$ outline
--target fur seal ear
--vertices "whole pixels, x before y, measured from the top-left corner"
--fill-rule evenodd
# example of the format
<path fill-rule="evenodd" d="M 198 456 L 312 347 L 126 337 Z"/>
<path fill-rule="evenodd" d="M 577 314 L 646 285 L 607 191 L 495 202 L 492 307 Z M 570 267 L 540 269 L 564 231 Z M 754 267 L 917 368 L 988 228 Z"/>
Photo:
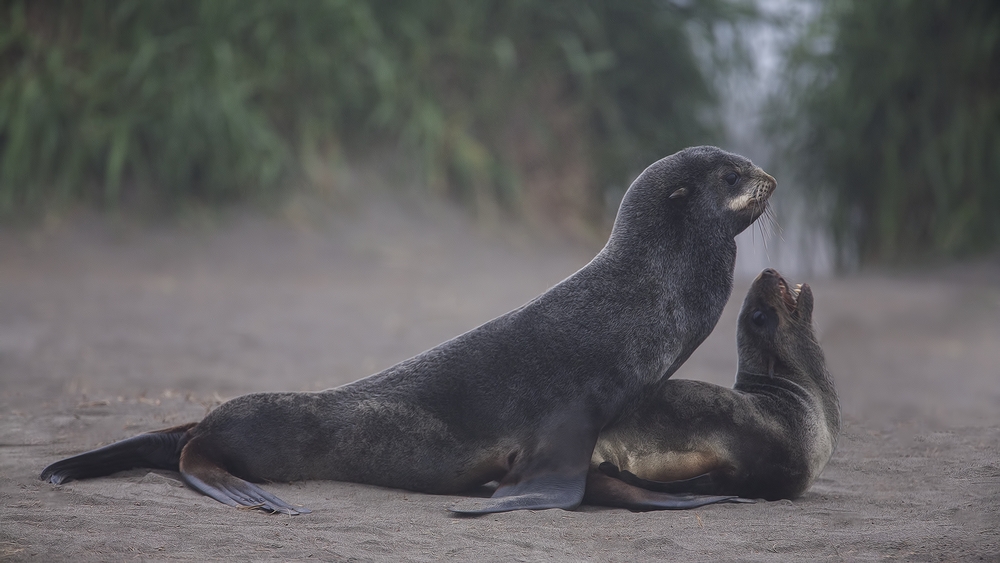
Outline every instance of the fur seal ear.
<path fill-rule="evenodd" d="M 688 192 L 687 188 L 682 187 L 674 191 L 669 197 L 669 199 L 676 199 L 681 198 L 687 196 Z"/>
<path fill-rule="evenodd" d="M 807 284 L 803 283 L 799 291 L 796 314 L 804 321 L 811 324 L 814 301 L 811 289 Z"/>

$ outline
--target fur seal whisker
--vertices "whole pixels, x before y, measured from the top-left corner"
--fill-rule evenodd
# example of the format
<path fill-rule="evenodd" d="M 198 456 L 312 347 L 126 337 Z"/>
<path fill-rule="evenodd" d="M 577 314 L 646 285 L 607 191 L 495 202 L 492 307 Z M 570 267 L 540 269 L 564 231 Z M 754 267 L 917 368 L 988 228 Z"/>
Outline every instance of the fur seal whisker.
<path fill-rule="evenodd" d="M 764 243 L 765 251 L 767 250 L 767 240 L 776 235 L 781 240 L 783 240 L 783 232 L 776 218 L 773 206 L 766 202 L 761 213 L 761 220 L 757 221 L 755 225 L 757 229 L 761 232 L 761 236 Z"/>

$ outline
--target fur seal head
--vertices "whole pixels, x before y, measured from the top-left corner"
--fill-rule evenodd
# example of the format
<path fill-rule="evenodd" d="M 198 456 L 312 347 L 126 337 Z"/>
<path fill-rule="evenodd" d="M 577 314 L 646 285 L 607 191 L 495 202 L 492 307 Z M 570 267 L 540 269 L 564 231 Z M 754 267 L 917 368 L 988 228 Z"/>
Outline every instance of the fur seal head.
<path fill-rule="evenodd" d="M 813 296 L 810 287 L 806 284 L 790 287 L 784 278 L 774 269 L 765 269 L 757 277 L 749 290 L 740 313 L 737 337 L 739 352 L 739 372 L 762 374 L 811 372 L 807 369 L 814 360 L 818 346 L 812 326 Z"/>
<path fill-rule="evenodd" d="M 635 180 L 623 198 L 609 245 L 620 239 L 632 239 L 637 236 L 648 240 L 652 233 L 663 233 L 671 236 L 679 229 L 685 232 L 712 230 L 708 235 L 733 238 L 754 222 L 766 209 L 768 199 L 776 187 L 776 180 L 745 157 L 710 146 L 688 148 L 663 158 L 646 168 Z M 686 225 L 695 220 L 699 225 Z"/>

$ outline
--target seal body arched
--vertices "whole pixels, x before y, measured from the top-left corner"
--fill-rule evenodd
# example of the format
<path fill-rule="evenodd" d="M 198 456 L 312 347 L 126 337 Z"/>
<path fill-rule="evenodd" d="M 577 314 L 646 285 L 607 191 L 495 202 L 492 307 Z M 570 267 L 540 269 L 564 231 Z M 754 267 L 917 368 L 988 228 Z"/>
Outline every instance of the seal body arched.
<path fill-rule="evenodd" d="M 663 381 L 601 435 L 594 453 L 594 467 L 588 487 L 588 502 L 640 509 L 663 508 L 660 494 L 734 495 L 746 498 L 793 499 L 802 494 L 818 476 L 834 451 L 840 426 L 840 409 L 837 395 L 812 326 L 813 295 L 808 285 L 791 289 L 779 273 L 769 269 L 762 272 L 749 289 L 738 322 L 739 369 L 733 389 L 698 381 L 678 380 Z M 627 489 L 607 478 L 614 477 L 644 490 Z"/>
<path fill-rule="evenodd" d="M 608 244 L 588 265 L 525 305 L 408 360 L 354 383 L 320 393 L 251 394 L 226 402 L 193 427 L 155 438 L 175 449 L 179 471 L 189 484 L 224 503 L 290 512 L 300 511 L 249 482 L 309 479 L 346 480 L 434 493 L 459 492 L 495 479 L 500 483 L 492 499 L 466 501 L 452 510 L 472 514 L 520 509 L 573 508 L 580 503 L 597 434 L 648 386 L 673 373 L 712 330 L 731 291 L 736 249 L 734 238 L 762 213 L 776 182 L 745 158 L 711 147 L 695 147 L 664 158 L 646 169 L 626 192 Z M 81 475 L 94 476 L 96 460 L 117 471 L 129 456 L 147 464 L 134 450 L 152 440 L 137 437 L 109 446 L 46 467 L 41 477 L 57 483 Z"/>

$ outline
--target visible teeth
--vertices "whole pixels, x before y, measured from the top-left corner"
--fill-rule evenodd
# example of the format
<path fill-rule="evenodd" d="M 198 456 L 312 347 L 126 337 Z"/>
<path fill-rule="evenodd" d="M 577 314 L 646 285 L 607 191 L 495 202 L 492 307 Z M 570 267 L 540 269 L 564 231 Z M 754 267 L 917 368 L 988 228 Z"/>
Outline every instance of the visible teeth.
<path fill-rule="evenodd" d="M 793 288 L 793 292 L 797 297 L 800 292 L 802 287 L 802 284 L 796 284 Z"/>

